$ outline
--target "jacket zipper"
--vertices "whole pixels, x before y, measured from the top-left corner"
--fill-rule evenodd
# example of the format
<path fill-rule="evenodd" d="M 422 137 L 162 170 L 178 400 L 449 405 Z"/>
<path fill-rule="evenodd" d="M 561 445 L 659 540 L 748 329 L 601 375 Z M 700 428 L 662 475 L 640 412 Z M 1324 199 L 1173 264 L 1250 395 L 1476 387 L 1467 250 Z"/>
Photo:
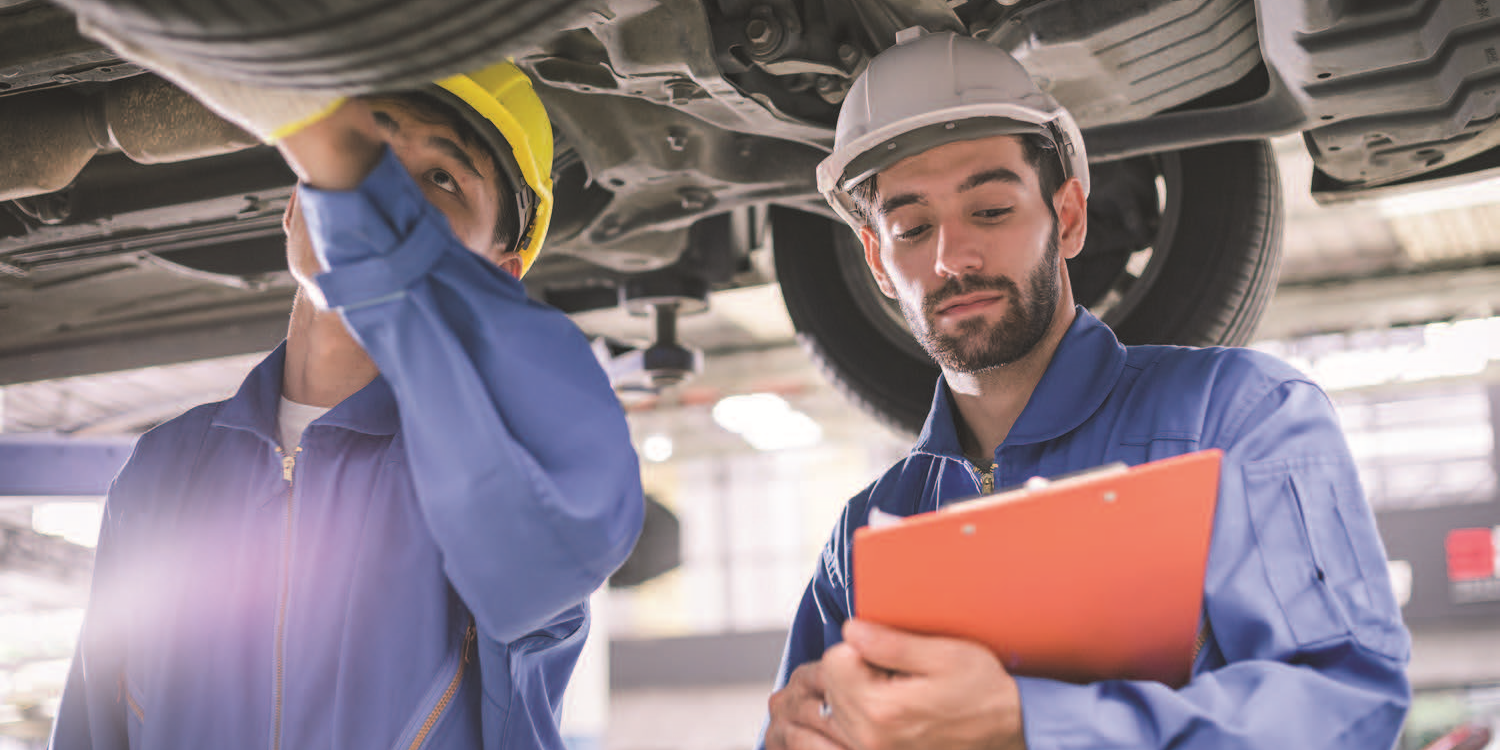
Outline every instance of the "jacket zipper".
<path fill-rule="evenodd" d="M 995 467 L 993 463 L 988 466 L 982 468 L 971 462 L 971 465 L 975 474 L 977 483 L 981 492 L 987 494 L 993 492 L 994 488 L 994 471 Z"/>
<path fill-rule="evenodd" d="M 469 658 L 471 646 L 477 638 L 476 627 L 471 623 L 466 630 L 461 648 L 461 655 L 453 676 L 444 692 L 426 718 L 410 744 L 407 750 L 418 750 L 459 689 Z"/>
<path fill-rule="evenodd" d="M 1195 664 L 1212 631 L 1210 623 L 1206 620 L 1206 614 L 1196 636 L 1193 649 L 1191 662 Z"/>
<path fill-rule="evenodd" d="M 119 675 L 118 688 L 124 699 L 129 709 L 136 717 L 138 721 L 144 722 L 144 711 L 127 686 L 124 674 Z"/>
<path fill-rule="evenodd" d="M 280 447 L 276 448 L 277 455 L 281 456 L 282 476 L 287 485 L 287 500 L 285 512 L 283 568 L 280 603 L 278 609 L 275 634 L 274 653 L 275 670 L 273 736 L 272 750 L 279 750 L 282 721 L 284 666 L 284 634 L 286 613 L 289 596 L 294 490 L 293 482 L 296 465 L 296 457 L 303 449 L 299 445 L 287 456 Z"/>

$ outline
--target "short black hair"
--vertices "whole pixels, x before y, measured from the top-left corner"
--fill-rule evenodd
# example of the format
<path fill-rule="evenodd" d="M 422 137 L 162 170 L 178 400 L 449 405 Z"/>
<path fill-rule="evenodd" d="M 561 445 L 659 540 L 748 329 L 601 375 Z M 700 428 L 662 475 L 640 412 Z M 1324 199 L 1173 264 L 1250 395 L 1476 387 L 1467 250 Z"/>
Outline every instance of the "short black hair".
<path fill-rule="evenodd" d="M 509 251 L 521 249 L 513 246 L 520 230 L 514 195 L 515 186 L 511 185 L 501 164 L 499 155 L 495 154 L 490 144 L 466 118 L 435 96 L 419 91 L 403 91 L 368 95 L 365 99 L 369 101 L 389 100 L 398 102 L 405 106 L 415 118 L 425 123 L 446 125 L 454 130 L 463 146 L 478 149 L 489 156 L 497 181 L 498 211 L 491 242 Z"/>
<path fill-rule="evenodd" d="M 1039 133 L 1025 133 L 1015 136 L 1020 142 L 1024 160 L 1037 172 L 1039 186 L 1044 201 L 1055 222 L 1057 217 L 1053 197 L 1064 181 L 1062 161 L 1056 144 L 1053 140 Z M 851 187 L 848 191 L 855 205 L 854 217 L 864 226 L 872 226 L 877 195 L 876 174 Z"/>

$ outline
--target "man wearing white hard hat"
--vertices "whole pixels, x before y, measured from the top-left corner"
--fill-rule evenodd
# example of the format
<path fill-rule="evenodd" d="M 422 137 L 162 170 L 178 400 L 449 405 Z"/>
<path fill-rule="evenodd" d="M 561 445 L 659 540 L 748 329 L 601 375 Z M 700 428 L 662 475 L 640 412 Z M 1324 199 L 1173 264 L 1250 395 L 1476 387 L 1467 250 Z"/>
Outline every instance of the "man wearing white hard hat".
<path fill-rule="evenodd" d="M 1073 300 L 1065 261 L 1082 251 L 1087 223 L 1088 169 L 1082 138 L 1072 118 L 1006 52 L 966 36 L 909 32 L 870 63 L 842 106 L 833 154 L 818 168 L 818 186 L 859 237 L 880 290 L 898 302 L 913 333 L 942 369 L 929 418 L 910 455 L 847 503 L 794 619 L 763 739 L 768 749 L 905 748 L 1390 748 L 1395 741 L 1411 697 L 1405 670 L 1411 644 L 1388 580 L 1386 557 L 1327 395 L 1302 375 L 1273 357 L 1243 349 L 1121 345 L 1109 329 Z M 875 511 L 907 517 L 994 488 L 1119 461 L 1132 465 L 1212 447 L 1223 451 L 1223 469 L 1204 586 L 1202 617 L 1190 681 L 1180 688 L 1138 679 L 1082 684 L 1012 675 L 986 647 L 966 640 L 918 635 L 859 620 L 851 592 L 851 538 Z"/>

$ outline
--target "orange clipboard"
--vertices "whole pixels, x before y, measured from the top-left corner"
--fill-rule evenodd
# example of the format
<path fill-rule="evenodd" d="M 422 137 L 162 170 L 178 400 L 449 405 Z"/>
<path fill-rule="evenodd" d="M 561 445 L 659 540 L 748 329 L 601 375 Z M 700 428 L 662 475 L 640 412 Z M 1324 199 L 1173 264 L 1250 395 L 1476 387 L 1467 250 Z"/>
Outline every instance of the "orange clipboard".
<path fill-rule="evenodd" d="M 1205 450 L 1127 468 L 1097 471 L 1052 482 L 1034 480 L 1021 488 L 915 515 L 884 526 L 857 528 L 853 545 L 854 606 L 858 618 L 914 632 L 963 638 L 987 644 L 1011 673 L 1083 683 L 1107 679 L 1145 679 L 1179 687 L 1187 682 L 1195 655 L 1205 570 L 1218 492 L 1221 451 Z"/>

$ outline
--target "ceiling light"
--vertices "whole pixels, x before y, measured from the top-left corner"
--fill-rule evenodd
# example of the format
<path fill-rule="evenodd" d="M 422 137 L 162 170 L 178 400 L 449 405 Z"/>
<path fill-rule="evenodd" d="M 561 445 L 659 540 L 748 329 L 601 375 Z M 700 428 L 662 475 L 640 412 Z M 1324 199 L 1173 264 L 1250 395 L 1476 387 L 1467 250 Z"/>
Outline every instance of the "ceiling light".
<path fill-rule="evenodd" d="M 1353 336 L 1343 336 L 1340 345 L 1331 351 L 1309 351 L 1294 341 L 1288 345 L 1264 347 L 1305 372 L 1326 390 L 1335 391 L 1395 382 L 1408 382 L 1446 378 L 1474 376 L 1484 371 L 1492 361 L 1500 360 L 1500 317 L 1423 325 L 1415 338 L 1408 333 L 1412 329 L 1397 329 L 1382 335 L 1383 342 L 1372 346 L 1361 346 Z"/>
<path fill-rule="evenodd" d="M 779 396 L 767 392 L 726 397 L 715 405 L 712 412 L 715 422 L 725 429 L 740 435 L 757 450 L 767 451 L 806 447 L 817 444 L 822 438 L 822 429 L 811 417 L 795 409 Z"/>
<path fill-rule="evenodd" d="M 74 544 L 91 548 L 97 545 L 103 510 L 103 502 L 52 502 L 34 505 L 32 509 L 32 527 L 37 533 L 61 537 Z"/>
<path fill-rule="evenodd" d="M 642 455 L 647 461 L 658 463 L 666 461 L 672 457 L 674 450 L 674 444 L 671 438 L 664 434 L 657 433 L 648 436 L 642 441 L 641 450 Z"/>

